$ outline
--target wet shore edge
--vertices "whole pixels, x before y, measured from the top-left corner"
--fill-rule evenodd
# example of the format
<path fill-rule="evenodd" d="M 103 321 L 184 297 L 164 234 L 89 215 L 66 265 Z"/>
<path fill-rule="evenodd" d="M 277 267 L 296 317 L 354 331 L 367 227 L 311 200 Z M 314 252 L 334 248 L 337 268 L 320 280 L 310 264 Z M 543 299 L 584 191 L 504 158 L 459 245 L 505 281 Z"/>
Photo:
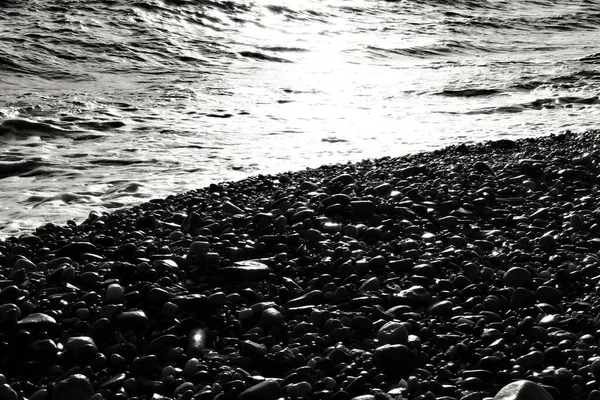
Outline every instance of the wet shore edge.
<path fill-rule="evenodd" d="M 342 400 L 409 399 L 429 400 L 538 399 L 600 399 L 600 301 L 597 294 L 600 277 L 600 131 L 568 132 L 544 137 L 452 146 L 431 152 L 348 163 L 274 175 L 261 175 L 158 199 L 111 214 L 92 213 L 84 222 L 41 226 L 34 233 L 0 240 L 0 399 L 58 400 L 145 399 L 259 400 L 294 399 Z"/>

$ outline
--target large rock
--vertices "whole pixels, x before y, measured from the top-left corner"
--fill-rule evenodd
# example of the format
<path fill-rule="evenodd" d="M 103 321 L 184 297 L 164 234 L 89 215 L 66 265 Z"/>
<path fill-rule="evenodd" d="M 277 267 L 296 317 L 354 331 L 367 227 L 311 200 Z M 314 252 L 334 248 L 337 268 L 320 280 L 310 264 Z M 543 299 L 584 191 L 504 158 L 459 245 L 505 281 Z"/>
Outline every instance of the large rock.
<path fill-rule="evenodd" d="M 543 388 L 536 383 L 526 380 L 520 380 L 511 383 L 503 387 L 492 400 L 553 400 L 552 396 Z"/>

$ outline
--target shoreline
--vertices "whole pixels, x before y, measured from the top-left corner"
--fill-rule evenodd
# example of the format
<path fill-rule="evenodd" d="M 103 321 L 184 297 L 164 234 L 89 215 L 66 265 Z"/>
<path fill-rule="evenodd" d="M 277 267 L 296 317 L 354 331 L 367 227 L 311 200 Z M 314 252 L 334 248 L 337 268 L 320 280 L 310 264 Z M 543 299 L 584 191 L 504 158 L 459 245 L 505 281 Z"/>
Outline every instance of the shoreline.
<path fill-rule="evenodd" d="M 588 399 L 600 395 L 600 322 L 596 319 L 600 306 L 596 290 L 600 276 L 600 203 L 596 187 L 600 182 L 598 130 L 530 138 L 451 146 L 430 152 L 332 165 L 274 175 L 261 175 L 153 200 L 112 214 L 92 213 L 82 224 L 43 225 L 32 234 L 0 240 L 0 355 L 0 393 L 17 398 L 67 400 L 74 389 L 81 399 L 167 398 L 171 399 L 274 400 L 280 397 L 337 400 L 388 398 L 479 400 L 492 397 L 509 383 L 523 378 L 535 382 L 554 398 Z"/>

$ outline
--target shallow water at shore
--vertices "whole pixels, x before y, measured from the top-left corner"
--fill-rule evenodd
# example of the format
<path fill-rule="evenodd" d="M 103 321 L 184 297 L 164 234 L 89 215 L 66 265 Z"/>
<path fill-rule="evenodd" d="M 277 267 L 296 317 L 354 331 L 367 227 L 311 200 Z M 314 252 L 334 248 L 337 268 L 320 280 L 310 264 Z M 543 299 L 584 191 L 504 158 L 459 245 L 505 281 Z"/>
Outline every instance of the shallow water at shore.
<path fill-rule="evenodd" d="M 83 220 L 91 209 L 111 210 L 155 197 L 246 176 L 433 149 L 455 143 L 543 135 L 568 130 L 580 131 L 596 127 L 599 118 L 598 17 L 594 2 L 488 2 L 476 3 L 333 1 L 283 2 L 175 2 L 149 1 L 130 3 L 112 1 L 83 5 L 77 2 L 8 2 L 0 6 L 0 163 L 0 237 L 28 231 L 47 221 Z"/>

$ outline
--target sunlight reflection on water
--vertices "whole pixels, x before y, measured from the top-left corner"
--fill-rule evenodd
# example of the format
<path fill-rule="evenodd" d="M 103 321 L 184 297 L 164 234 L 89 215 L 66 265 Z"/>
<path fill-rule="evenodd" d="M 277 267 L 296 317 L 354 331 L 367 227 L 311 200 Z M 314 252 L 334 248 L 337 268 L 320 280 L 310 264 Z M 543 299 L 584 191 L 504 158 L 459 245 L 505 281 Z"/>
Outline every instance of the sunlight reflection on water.
<path fill-rule="evenodd" d="M 240 179 L 250 174 L 274 172 L 432 149 L 459 142 L 541 135 L 567 129 L 580 130 L 597 127 L 599 83 L 594 63 L 583 58 L 595 52 L 600 30 L 581 28 L 579 22 L 594 23 L 583 2 L 486 2 L 469 8 L 466 1 L 447 6 L 438 2 L 308 1 L 304 2 L 278 1 L 230 2 L 221 7 L 182 2 L 178 5 L 157 0 L 145 2 L 143 7 L 117 2 L 107 9 L 78 7 L 78 12 L 69 15 L 69 27 L 78 35 L 56 33 L 65 27 L 49 18 L 49 32 L 30 22 L 44 16 L 44 10 L 21 9 L 22 16 L 0 21 L 0 46 L 23 71 L 0 73 L 0 118 L 41 121 L 68 131 L 65 136 L 42 132 L 14 132 L 2 125 L 0 160 L 41 158 L 44 170 L 37 174 L 1 180 L 0 235 L 31 229 L 44 221 L 64 222 L 68 218 L 83 219 L 91 208 L 110 209 L 224 180 Z M 39 50 L 42 42 L 50 52 Z"/>

